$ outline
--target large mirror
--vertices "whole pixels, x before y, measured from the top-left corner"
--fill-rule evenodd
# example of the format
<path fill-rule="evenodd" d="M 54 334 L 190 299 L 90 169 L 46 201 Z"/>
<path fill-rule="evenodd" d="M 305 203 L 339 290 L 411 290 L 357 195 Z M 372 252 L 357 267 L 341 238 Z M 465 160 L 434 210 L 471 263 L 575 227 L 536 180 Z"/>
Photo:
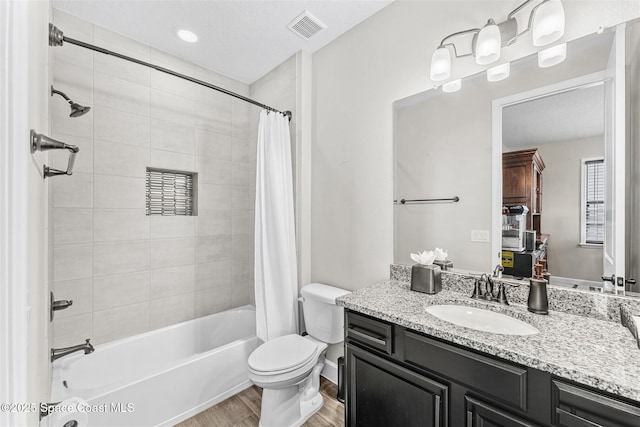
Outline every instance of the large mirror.
<path fill-rule="evenodd" d="M 640 259 L 637 248 L 638 190 L 636 168 L 638 152 L 638 42 L 640 32 L 637 20 L 628 23 L 616 40 L 615 28 L 568 43 L 566 61 L 551 68 L 538 68 L 536 54 L 512 63 L 510 78 L 499 82 L 488 82 L 485 72 L 463 79 L 461 91 L 453 93 L 431 90 L 397 101 L 394 105 L 394 164 L 395 168 L 394 263 L 411 264 L 410 253 L 440 247 L 448 250 L 455 267 L 466 270 L 487 272 L 503 261 L 503 252 L 529 252 L 543 250 L 553 284 L 597 289 L 607 284 L 600 277 L 617 272 L 605 270 L 608 256 L 616 253 L 626 260 L 626 268 L 616 276 L 635 277 Z M 511 188 L 503 188 L 503 171 L 508 187 L 523 170 L 505 170 L 519 155 L 529 152 L 529 164 L 534 165 L 533 154 L 543 161 L 540 179 L 536 186 L 534 173 L 528 171 L 529 198 L 522 202 L 529 210 L 523 221 L 525 231 L 536 231 L 524 235 L 521 242 L 504 242 L 512 251 L 502 251 L 505 218 L 502 214 L 504 203 L 514 206 L 518 200 Z M 612 198 L 615 168 L 601 166 L 617 157 L 611 143 L 607 151 L 605 141 L 616 124 L 615 96 L 626 106 L 626 117 L 622 117 L 622 128 L 626 127 L 626 157 L 618 158 L 618 170 L 624 163 L 623 184 L 616 200 Z M 616 58 L 625 58 L 626 82 L 615 87 Z M 612 219 L 617 216 L 619 227 L 627 225 L 622 241 L 613 239 L 615 231 Z M 622 37 L 626 55 L 616 56 L 616 45 L 620 51 Z M 604 192 L 610 195 L 605 208 Z M 523 276 L 518 270 L 513 276 Z"/>

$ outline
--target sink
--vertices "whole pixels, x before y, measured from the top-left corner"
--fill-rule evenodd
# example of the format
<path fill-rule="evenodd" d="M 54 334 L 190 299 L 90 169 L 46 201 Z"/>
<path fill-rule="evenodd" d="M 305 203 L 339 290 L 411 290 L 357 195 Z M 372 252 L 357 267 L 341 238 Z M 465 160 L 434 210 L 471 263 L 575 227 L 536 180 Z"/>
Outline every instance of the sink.
<path fill-rule="evenodd" d="M 461 326 L 480 331 L 498 334 L 513 335 L 533 335 L 539 333 L 539 330 L 525 322 L 507 315 L 479 308 L 459 305 L 433 305 L 427 307 L 426 311 L 432 315 L 442 320 Z"/>

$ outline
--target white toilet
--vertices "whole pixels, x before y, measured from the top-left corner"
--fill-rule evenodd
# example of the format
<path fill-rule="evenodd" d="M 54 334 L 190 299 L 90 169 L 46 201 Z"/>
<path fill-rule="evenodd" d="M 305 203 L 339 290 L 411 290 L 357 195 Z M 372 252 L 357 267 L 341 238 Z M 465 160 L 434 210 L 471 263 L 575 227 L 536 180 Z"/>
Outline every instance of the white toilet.
<path fill-rule="evenodd" d="M 319 392 L 319 376 L 324 366 L 326 350 L 329 344 L 340 343 L 344 338 L 343 324 L 344 320 L 343 308 L 335 304 L 336 298 L 350 292 L 345 290 L 324 284 L 314 283 L 302 287 L 301 291 L 305 324 L 308 335 L 304 336 L 293 334 L 282 336 L 268 341 L 253 351 L 248 360 L 249 379 L 255 384 L 263 389 L 260 422 L 260 427 L 292 427 L 301 425 L 322 407 L 323 399 Z"/>

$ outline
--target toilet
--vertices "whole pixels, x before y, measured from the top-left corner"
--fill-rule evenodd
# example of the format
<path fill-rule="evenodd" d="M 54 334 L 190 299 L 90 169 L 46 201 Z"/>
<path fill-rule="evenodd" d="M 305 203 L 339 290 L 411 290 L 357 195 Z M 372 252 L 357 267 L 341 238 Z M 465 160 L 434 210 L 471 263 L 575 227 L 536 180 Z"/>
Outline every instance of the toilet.
<path fill-rule="evenodd" d="M 325 356 L 328 345 L 341 342 L 344 338 L 344 319 L 343 308 L 336 305 L 335 298 L 349 293 L 349 291 L 319 283 L 305 285 L 301 290 L 305 325 L 308 335 L 289 334 L 269 340 L 253 351 L 248 360 L 248 376 L 252 382 L 263 389 L 260 420 L 259 427 L 295 427 L 301 425 L 322 407 L 323 399 L 319 392 L 319 377 L 325 363 Z"/>

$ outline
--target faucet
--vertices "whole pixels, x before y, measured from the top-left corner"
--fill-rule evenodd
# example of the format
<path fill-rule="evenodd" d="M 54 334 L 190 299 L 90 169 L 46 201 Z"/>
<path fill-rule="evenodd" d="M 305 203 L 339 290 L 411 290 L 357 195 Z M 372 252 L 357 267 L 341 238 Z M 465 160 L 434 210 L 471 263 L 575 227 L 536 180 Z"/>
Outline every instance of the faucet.
<path fill-rule="evenodd" d="M 504 267 L 500 264 L 497 264 L 495 268 L 494 267 L 493 276 L 495 278 L 501 278 L 502 276 L 502 272 L 504 271 Z"/>
<path fill-rule="evenodd" d="M 494 276 L 490 276 L 484 273 L 474 282 L 474 290 L 471 298 L 476 299 L 484 299 L 490 301 L 494 301 L 505 305 L 509 305 L 506 294 L 505 283 L 501 282 L 498 283 L 498 293 L 494 295 L 494 282 L 491 277 L 496 277 L 495 274 L 499 274 L 503 271 L 501 267 L 499 270 L 498 265 L 494 271 Z M 484 282 L 484 292 L 482 289 L 482 285 Z"/>
<path fill-rule="evenodd" d="M 56 349 L 51 348 L 51 362 L 52 362 L 60 358 L 81 350 L 83 350 L 85 354 L 89 354 L 94 351 L 94 347 L 90 343 L 90 339 L 86 339 L 85 343 L 79 345 L 62 348 Z"/>
<path fill-rule="evenodd" d="M 495 300 L 494 289 L 494 283 L 490 276 L 484 274 L 485 280 L 485 290 L 484 297 L 486 300 L 493 301 Z"/>

